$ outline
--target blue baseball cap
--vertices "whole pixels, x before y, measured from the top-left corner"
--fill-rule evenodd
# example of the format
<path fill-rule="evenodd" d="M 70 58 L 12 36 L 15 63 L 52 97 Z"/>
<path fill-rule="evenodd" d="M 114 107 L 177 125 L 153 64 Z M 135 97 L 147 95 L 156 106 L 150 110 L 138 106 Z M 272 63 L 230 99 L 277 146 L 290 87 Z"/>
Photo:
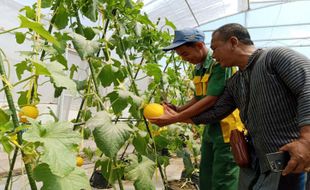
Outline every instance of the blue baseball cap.
<path fill-rule="evenodd" d="M 191 42 L 197 42 L 199 41 L 204 42 L 205 36 L 204 32 L 194 28 L 184 28 L 186 29 L 179 30 L 175 30 L 174 40 L 173 40 L 172 44 L 162 49 L 165 51 L 173 50 L 174 49 L 186 43 Z"/>

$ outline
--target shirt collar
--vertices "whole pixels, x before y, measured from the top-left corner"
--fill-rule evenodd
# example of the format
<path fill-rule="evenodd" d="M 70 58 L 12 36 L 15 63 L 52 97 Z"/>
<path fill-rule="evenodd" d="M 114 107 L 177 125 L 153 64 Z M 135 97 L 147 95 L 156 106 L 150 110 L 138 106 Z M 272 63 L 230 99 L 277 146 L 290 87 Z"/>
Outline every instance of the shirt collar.
<path fill-rule="evenodd" d="M 200 63 L 196 65 L 196 70 L 202 69 L 201 68 L 202 66 L 208 70 L 212 64 L 214 60 L 212 56 L 212 51 L 209 49 L 206 57 L 203 63 Z"/>
<path fill-rule="evenodd" d="M 244 70 L 246 70 L 254 64 L 255 57 L 259 55 L 259 52 L 263 49 L 260 48 L 258 49 L 256 49 L 250 56 L 248 60 L 248 62 Z"/>

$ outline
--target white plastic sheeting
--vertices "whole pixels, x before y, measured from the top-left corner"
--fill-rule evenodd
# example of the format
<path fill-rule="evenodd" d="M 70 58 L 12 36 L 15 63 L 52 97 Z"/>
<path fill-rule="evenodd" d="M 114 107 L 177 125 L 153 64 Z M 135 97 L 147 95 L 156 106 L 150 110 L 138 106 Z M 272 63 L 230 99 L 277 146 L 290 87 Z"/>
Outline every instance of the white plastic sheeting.
<path fill-rule="evenodd" d="M 188 27 L 193 27 L 201 25 L 221 17 L 234 14 L 248 9 L 248 5 L 247 0 L 155 0 L 151 1 L 146 1 L 143 9 L 149 16 L 155 22 L 159 17 L 163 22 L 165 17 L 174 23 L 178 28 L 187 26 Z"/>

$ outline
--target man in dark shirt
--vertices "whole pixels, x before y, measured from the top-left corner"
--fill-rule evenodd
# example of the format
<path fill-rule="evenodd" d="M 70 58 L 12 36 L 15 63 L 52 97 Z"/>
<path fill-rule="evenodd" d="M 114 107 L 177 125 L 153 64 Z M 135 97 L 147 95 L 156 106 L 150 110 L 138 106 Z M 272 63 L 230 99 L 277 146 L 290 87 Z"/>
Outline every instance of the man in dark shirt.
<path fill-rule="evenodd" d="M 255 153 L 252 159 L 251 167 L 240 169 L 239 190 L 257 189 L 266 190 L 304 190 L 306 177 L 305 172 L 309 172 L 310 168 L 310 65 L 309 59 L 296 52 L 286 48 L 274 48 L 262 50 L 257 49 L 254 45 L 247 30 L 239 24 L 227 24 L 214 31 L 212 36 L 211 47 L 213 51 L 213 57 L 219 62 L 222 67 L 238 66 L 239 70 L 228 82 L 223 94 L 219 98 L 216 104 L 210 109 L 191 119 L 195 124 L 204 123 L 211 123 L 220 120 L 229 114 L 237 108 L 240 110 L 240 116 L 251 138 Z M 290 154 L 290 160 L 282 173 L 278 173 L 272 172 L 266 158 L 266 153 L 285 151 Z M 151 122 L 160 124 L 160 120 L 165 120 L 166 124 L 169 119 L 173 118 L 173 111 L 166 107 L 166 114 Z"/>

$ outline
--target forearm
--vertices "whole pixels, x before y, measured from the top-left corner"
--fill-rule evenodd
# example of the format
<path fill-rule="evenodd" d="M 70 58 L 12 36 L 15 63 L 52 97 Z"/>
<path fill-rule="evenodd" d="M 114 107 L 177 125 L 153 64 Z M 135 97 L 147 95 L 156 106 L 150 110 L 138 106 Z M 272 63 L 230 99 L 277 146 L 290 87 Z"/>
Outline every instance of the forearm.
<path fill-rule="evenodd" d="M 218 99 L 218 97 L 216 96 L 207 96 L 205 97 L 199 101 L 198 101 L 194 104 L 181 112 L 180 112 L 175 116 L 177 116 L 179 121 L 185 121 L 191 118 L 192 117 L 197 115 L 203 112 L 203 111 L 208 109 L 214 105 Z"/>
<path fill-rule="evenodd" d="M 236 109 L 236 106 L 233 98 L 226 89 L 223 94 L 224 95 L 221 95 L 217 101 L 214 106 L 198 115 L 191 118 L 194 123 L 197 124 L 203 124 L 216 122 L 221 120 L 227 116 L 231 113 Z"/>
<path fill-rule="evenodd" d="M 305 141 L 309 146 L 310 144 L 310 125 L 307 125 L 300 128 L 300 138 L 298 139 Z"/>
<path fill-rule="evenodd" d="M 193 105 L 197 102 L 199 101 L 194 97 L 190 100 L 190 101 L 185 104 L 176 108 L 178 109 L 175 111 L 179 112 L 183 112 L 181 111 L 185 110 Z"/>

